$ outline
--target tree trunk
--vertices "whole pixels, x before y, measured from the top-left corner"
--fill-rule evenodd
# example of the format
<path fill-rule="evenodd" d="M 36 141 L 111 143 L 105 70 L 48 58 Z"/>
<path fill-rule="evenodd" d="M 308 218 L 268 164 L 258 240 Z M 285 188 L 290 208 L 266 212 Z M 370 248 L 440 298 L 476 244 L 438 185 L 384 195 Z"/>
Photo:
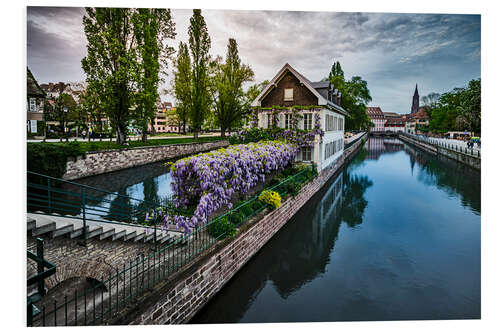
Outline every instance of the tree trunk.
<path fill-rule="evenodd" d="M 126 142 L 126 138 L 124 130 L 119 127 L 121 126 L 117 126 L 116 130 L 117 138 L 116 137 L 116 142 L 118 145 L 122 145 Z"/>
<path fill-rule="evenodd" d="M 194 139 L 198 139 L 198 135 L 199 133 L 196 129 L 194 132 Z"/>
<path fill-rule="evenodd" d="M 222 127 L 221 128 L 221 137 L 225 137 L 226 135 L 226 129 Z"/>
<path fill-rule="evenodd" d="M 143 129 L 142 134 L 142 142 L 147 142 L 147 131 L 144 131 Z"/>

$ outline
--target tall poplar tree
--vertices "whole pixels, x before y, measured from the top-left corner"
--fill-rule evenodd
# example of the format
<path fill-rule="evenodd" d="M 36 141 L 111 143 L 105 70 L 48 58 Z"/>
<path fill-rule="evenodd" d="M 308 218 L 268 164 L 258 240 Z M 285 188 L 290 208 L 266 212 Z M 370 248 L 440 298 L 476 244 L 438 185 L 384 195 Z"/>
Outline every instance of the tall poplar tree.
<path fill-rule="evenodd" d="M 138 68 L 135 48 L 136 44 L 133 31 L 132 20 L 133 10 L 125 8 L 86 8 L 86 14 L 83 18 L 84 29 L 87 40 L 87 56 L 82 59 L 82 68 L 87 76 L 86 80 L 90 89 L 96 93 L 101 104 L 110 120 L 111 124 L 117 135 L 116 144 L 122 144 L 126 143 L 127 126 L 130 115 L 131 98 L 132 92 L 135 88 L 133 72 Z"/>
<path fill-rule="evenodd" d="M 188 30 L 189 40 L 189 48 L 191 52 L 192 62 L 191 86 L 192 94 L 192 100 L 189 115 L 191 129 L 194 131 L 194 138 L 197 138 L 202 126 L 206 115 L 209 111 L 210 102 L 208 70 L 209 60 L 209 52 L 211 44 L 210 38 L 206 24 L 200 9 L 193 9 L 193 15 L 190 19 L 190 25 Z"/>
<path fill-rule="evenodd" d="M 237 43 L 235 39 L 230 38 L 227 47 L 226 61 L 222 64 L 218 63 L 214 80 L 215 90 L 214 88 L 215 114 L 216 120 L 221 130 L 221 136 L 225 137 L 226 130 L 241 124 L 243 116 L 245 112 L 245 93 L 242 88 L 243 83 L 253 80 L 254 74 L 251 68 L 247 64 L 242 64 L 238 52 Z"/>
<path fill-rule="evenodd" d="M 173 91 L 177 101 L 176 106 L 176 115 L 182 127 L 182 132 L 186 134 L 186 125 L 192 105 L 191 84 L 192 84 L 191 75 L 191 62 L 188 47 L 186 44 L 181 41 L 179 45 L 179 49 L 175 63 Z"/>
<path fill-rule="evenodd" d="M 137 91 L 135 95 L 135 107 L 133 115 L 135 121 L 142 131 L 142 141 L 147 142 L 147 136 L 148 124 L 154 122 L 157 108 L 156 103 L 159 97 L 158 90 L 159 83 L 161 83 L 160 72 L 165 72 L 169 60 L 174 52 L 174 49 L 168 45 L 168 39 L 175 39 L 175 24 L 172 19 L 170 9 L 146 8 L 139 8 L 135 10 L 133 17 L 134 35 L 137 44 L 138 64 L 138 68 L 136 72 Z"/>

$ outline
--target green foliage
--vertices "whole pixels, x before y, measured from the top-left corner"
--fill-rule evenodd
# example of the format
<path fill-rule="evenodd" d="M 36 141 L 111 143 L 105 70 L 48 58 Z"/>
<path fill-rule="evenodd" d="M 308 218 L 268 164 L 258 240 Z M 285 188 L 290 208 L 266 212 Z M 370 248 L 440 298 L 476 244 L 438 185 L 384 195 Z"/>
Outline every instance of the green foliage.
<path fill-rule="evenodd" d="M 75 157 L 85 155 L 85 151 L 79 142 L 70 142 L 65 144 L 53 143 L 27 143 L 27 170 L 30 171 L 58 178 L 61 178 L 66 171 L 66 163 L 69 157 Z"/>
<path fill-rule="evenodd" d="M 173 88 L 173 92 L 177 100 L 177 104 L 175 112 L 179 120 L 182 125 L 183 133 L 185 133 L 189 113 L 192 106 L 191 85 L 191 62 L 187 45 L 181 41 L 179 45 L 179 50 L 175 62 L 175 66 Z"/>
<path fill-rule="evenodd" d="M 227 47 L 226 63 L 221 63 L 219 56 L 216 61 L 212 64 L 214 74 L 212 86 L 213 98 L 215 105 L 215 118 L 221 129 L 221 136 L 225 136 L 226 130 L 241 126 L 243 116 L 248 107 L 246 104 L 245 93 L 242 88 L 243 83 L 253 80 L 254 73 L 248 65 L 242 64 L 238 52 L 237 44 L 235 39 L 230 38 Z"/>
<path fill-rule="evenodd" d="M 366 113 L 366 106 L 372 99 L 366 81 L 359 76 L 354 76 L 348 81 L 345 80 L 343 71 L 339 62 L 338 61 L 333 64 L 327 79 L 334 85 L 334 88 L 339 90 L 342 94 L 341 105 L 349 114 L 346 118 L 345 123 L 345 130 L 351 130 L 366 129 L 370 128 L 370 120 Z"/>
<path fill-rule="evenodd" d="M 189 48 L 191 52 L 192 61 L 191 80 L 191 105 L 189 113 L 190 126 L 196 138 L 202 126 L 207 113 L 209 112 L 210 103 L 208 70 L 209 62 L 209 51 L 211 43 L 206 24 L 200 9 L 193 9 L 193 15 L 190 20 L 190 25 L 188 30 L 189 40 Z"/>
<path fill-rule="evenodd" d="M 236 233 L 237 231 L 234 224 L 230 221 L 230 219 L 227 215 L 225 216 L 217 219 L 217 220 L 210 222 L 210 223 L 207 228 L 208 233 L 213 237 L 216 238 L 224 237 L 223 238 L 229 237 L 233 237 Z"/>
<path fill-rule="evenodd" d="M 105 109 L 108 117 L 117 134 L 117 144 L 122 144 L 126 141 L 127 125 L 130 118 L 129 110 L 132 104 L 134 74 L 139 67 L 138 63 L 132 22 L 133 10 L 126 8 L 86 8 L 86 14 L 83 18 L 83 24 L 87 42 L 87 56 L 82 59 L 82 67 L 87 77 L 88 88 L 97 96 L 101 108 Z"/>
<path fill-rule="evenodd" d="M 439 133 L 444 133 L 453 130 L 465 130 L 472 131 L 477 133 L 481 131 L 481 79 L 471 80 L 466 88 L 456 88 L 451 91 L 440 95 L 432 93 L 425 97 L 429 107 L 428 111 L 429 117 L 429 126 L 428 130 Z"/>
<path fill-rule="evenodd" d="M 137 91 L 134 95 L 135 107 L 132 113 L 132 117 L 138 128 L 142 131 L 143 137 L 143 141 L 147 141 L 147 136 L 148 124 L 153 122 L 156 115 L 156 103 L 159 97 L 158 88 L 160 81 L 160 73 L 162 64 L 166 67 L 166 60 L 171 58 L 174 50 L 166 43 L 167 39 L 173 39 L 175 36 L 175 26 L 171 16 L 171 9 L 147 8 L 139 8 L 134 11 L 132 16 L 134 36 L 137 44 L 137 49 L 138 67 L 135 73 L 135 81 L 137 85 Z"/>

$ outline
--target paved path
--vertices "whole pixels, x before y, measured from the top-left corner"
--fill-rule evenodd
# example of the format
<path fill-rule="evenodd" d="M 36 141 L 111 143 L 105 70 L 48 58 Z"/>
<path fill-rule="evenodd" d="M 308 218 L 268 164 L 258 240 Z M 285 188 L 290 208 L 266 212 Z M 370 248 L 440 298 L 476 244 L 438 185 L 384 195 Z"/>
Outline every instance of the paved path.
<path fill-rule="evenodd" d="M 163 139 L 187 138 L 192 138 L 194 135 L 180 135 L 178 136 L 148 136 L 148 140 Z M 220 131 L 215 133 L 208 133 L 199 135 L 199 137 L 209 137 L 220 136 Z M 127 139 L 129 141 L 137 141 L 141 140 L 141 136 L 128 136 Z M 60 142 L 60 139 L 46 139 L 46 142 Z M 27 142 L 41 142 L 44 140 L 34 139 L 28 139 Z M 82 140 L 82 137 L 78 137 L 76 141 L 83 142 L 88 142 L 88 138 Z M 75 140 L 75 137 L 73 137 L 68 139 L 70 142 Z M 90 141 L 92 142 L 101 140 L 97 138 Z M 109 138 L 103 138 L 102 141 L 109 141 Z M 112 141 L 116 141 L 114 137 Z M 65 139 L 62 140 L 65 142 Z"/>

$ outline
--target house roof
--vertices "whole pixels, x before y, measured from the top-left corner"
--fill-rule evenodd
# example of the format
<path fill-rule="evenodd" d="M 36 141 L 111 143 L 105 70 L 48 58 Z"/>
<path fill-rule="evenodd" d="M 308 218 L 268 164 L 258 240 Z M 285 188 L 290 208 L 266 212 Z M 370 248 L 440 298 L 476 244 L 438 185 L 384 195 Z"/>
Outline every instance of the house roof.
<path fill-rule="evenodd" d="M 401 115 L 397 113 L 393 112 L 383 112 L 384 116 L 387 118 L 397 118 L 401 117 Z"/>
<path fill-rule="evenodd" d="M 419 108 L 418 112 L 414 114 L 413 118 L 418 119 L 429 119 L 429 117 L 425 109 L 425 107 L 420 107 L 422 108 Z"/>
<path fill-rule="evenodd" d="M 44 97 L 46 96 L 45 92 L 41 89 L 33 75 L 29 69 L 28 67 L 27 69 L 27 93 L 28 97 Z"/>
<path fill-rule="evenodd" d="M 384 114 L 381 109 L 380 107 L 375 107 L 369 106 L 367 107 L 366 108 L 366 112 L 369 117 L 373 119 L 378 118 L 384 118 Z"/>
<path fill-rule="evenodd" d="M 320 89 L 324 87 L 326 83 L 328 88 L 329 82 L 327 81 L 312 82 L 293 68 L 292 66 L 286 63 L 278 72 L 269 83 L 254 100 L 251 105 L 252 107 L 260 106 L 262 100 L 267 94 L 277 83 L 283 76 L 283 75 L 287 70 L 297 77 L 298 80 L 315 95 L 318 99 L 318 105 L 323 106 L 321 105 L 327 106 L 331 108 L 340 113 L 347 115 L 348 113 L 340 106 L 331 102 L 321 94 L 316 88 Z"/>

